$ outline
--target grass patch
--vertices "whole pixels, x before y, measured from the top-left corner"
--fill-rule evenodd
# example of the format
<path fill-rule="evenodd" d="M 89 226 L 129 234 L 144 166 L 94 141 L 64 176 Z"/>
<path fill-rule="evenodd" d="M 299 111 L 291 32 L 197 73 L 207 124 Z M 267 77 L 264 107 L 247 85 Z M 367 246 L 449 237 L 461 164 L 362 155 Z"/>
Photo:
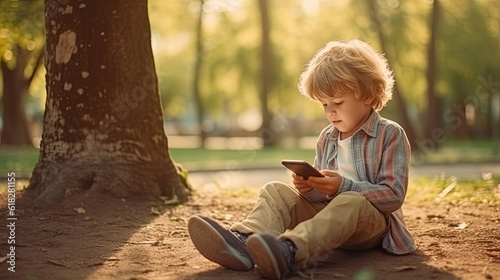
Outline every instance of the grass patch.
<path fill-rule="evenodd" d="M 0 149 L 0 176 L 4 175 L 8 172 L 24 173 L 28 173 L 32 171 L 34 167 L 38 160 L 39 150 L 33 147 L 27 147 L 25 148 L 4 148 Z"/>
<path fill-rule="evenodd" d="M 312 165 L 315 155 L 315 151 L 311 149 L 290 149 L 277 147 L 265 148 L 257 150 L 209 150 L 201 148 L 189 149 L 170 149 L 170 153 L 173 160 L 183 165 L 189 169 L 232 168 L 236 167 L 253 167 L 261 165 L 266 166 L 280 166 L 281 159 L 303 159 L 309 161 Z M 34 148 L 11 148 L 7 149 L 0 149 L 0 174 L 8 172 L 20 172 L 24 174 L 31 172 L 38 160 L 39 150 Z"/>
<path fill-rule="evenodd" d="M 205 169 L 228 169 L 265 166 L 281 166 L 281 159 L 302 159 L 308 161 L 313 164 L 315 155 L 315 151 L 311 149 L 290 149 L 278 147 L 266 148 L 256 150 L 209 150 L 201 148 L 189 149 L 170 149 L 170 153 L 173 160 L 185 166 L 188 170 Z"/>
<path fill-rule="evenodd" d="M 485 173 L 481 179 L 469 180 L 459 180 L 452 176 L 447 178 L 444 174 L 439 178 L 429 179 L 424 177 L 412 179 L 409 186 L 406 201 L 409 203 L 418 205 L 436 202 L 449 202 L 453 203 L 462 202 L 483 203 L 495 205 L 500 205 L 500 178 L 493 178 L 490 173 Z"/>
<path fill-rule="evenodd" d="M 228 169 L 254 167 L 264 167 L 281 166 L 280 161 L 283 159 L 302 159 L 312 163 L 315 155 L 314 146 L 309 149 L 276 147 L 253 150 L 212 150 L 201 148 L 184 149 L 176 148 L 170 149 L 170 153 L 173 160 L 185 166 L 188 170 L 211 169 Z M 452 141 L 450 140 L 443 143 L 441 147 L 435 151 L 430 151 L 422 158 L 419 153 L 414 153 L 414 160 L 424 160 L 417 164 L 434 163 L 447 163 L 470 162 L 474 163 L 485 162 L 500 162 L 500 141 L 488 140 L 462 141 Z M 28 174 L 32 171 L 38 159 L 39 150 L 34 148 L 2 148 L 0 151 L 0 175 L 12 171 Z"/>
<path fill-rule="evenodd" d="M 454 163 L 465 162 L 469 163 L 492 162 L 500 162 L 500 141 L 496 140 L 476 140 L 462 141 L 450 140 L 443 143 L 438 150 L 428 150 L 424 157 L 424 163 Z"/>

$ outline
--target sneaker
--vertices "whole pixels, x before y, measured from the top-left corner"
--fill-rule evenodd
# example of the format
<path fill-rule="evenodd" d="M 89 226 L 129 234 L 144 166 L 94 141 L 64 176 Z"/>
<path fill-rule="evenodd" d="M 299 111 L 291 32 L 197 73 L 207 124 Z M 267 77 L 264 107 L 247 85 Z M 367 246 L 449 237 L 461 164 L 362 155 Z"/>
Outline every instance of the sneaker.
<path fill-rule="evenodd" d="M 252 234 L 247 241 L 247 247 L 252 258 L 256 264 L 256 270 L 264 277 L 275 280 L 280 280 L 286 278 L 291 273 L 295 259 L 295 255 L 296 249 L 292 242 L 287 240 L 285 241 L 280 240 L 269 234 Z"/>
<path fill-rule="evenodd" d="M 194 245 L 203 256 L 209 260 L 227 268 L 245 271 L 253 269 L 254 264 L 249 254 L 245 244 L 246 239 L 246 235 L 228 230 L 224 228 L 218 223 L 210 218 L 202 216 L 197 215 L 190 217 L 188 223 L 188 228 L 189 234 Z"/>

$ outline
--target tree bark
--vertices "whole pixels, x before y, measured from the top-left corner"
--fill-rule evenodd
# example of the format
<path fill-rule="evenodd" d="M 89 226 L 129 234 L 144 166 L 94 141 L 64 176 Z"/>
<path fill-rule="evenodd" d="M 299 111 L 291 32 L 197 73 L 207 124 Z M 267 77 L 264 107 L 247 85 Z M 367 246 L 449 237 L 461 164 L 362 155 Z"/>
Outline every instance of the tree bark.
<path fill-rule="evenodd" d="M 185 200 L 189 193 L 186 184 L 178 174 L 178 169 L 170 158 L 167 139 L 163 129 L 163 118 L 158 91 L 158 85 L 151 47 L 151 37 L 146 0 L 118 0 L 94 1 L 72 0 L 62 1 L 45 0 L 45 23 L 46 37 L 45 56 L 47 96 L 44 117 L 44 124 L 39 159 L 30 182 L 29 190 L 38 194 L 35 204 L 41 206 L 61 201 L 69 194 L 85 192 L 89 196 L 105 193 L 118 197 L 163 196 Z"/>

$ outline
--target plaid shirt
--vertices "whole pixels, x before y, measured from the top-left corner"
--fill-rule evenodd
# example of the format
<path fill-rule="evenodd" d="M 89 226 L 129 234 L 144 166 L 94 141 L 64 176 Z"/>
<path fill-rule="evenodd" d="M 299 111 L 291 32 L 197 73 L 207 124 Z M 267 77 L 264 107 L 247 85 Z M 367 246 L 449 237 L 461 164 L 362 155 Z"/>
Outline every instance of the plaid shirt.
<path fill-rule="evenodd" d="M 358 131 L 353 134 L 351 148 L 357 181 L 344 178 L 342 179 L 338 193 L 350 191 L 355 191 L 364 195 L 379 211 L 385 215 L 388 225 L 388 230 L 383 239 L 383 248 L 387 251 L 394 254 L 404 254 L 412 252 L 416 249 L 414 241 L 405 224 L 401 208 L 405 198 L 408 185 L 408 181 L 410 154 L 410 146 L 404 130 L 395 122 L 382 118 L 375 110 Z M 316 154 L 314 165 L 317 169 L 338 170 L 337 157 L 339 132 L 333 125 L 329 125 L 321 133 L 317 141 Z M 315 190 L 306 194 L 307 199 L 314 201 L 326 200 L 326 196 Z"/>

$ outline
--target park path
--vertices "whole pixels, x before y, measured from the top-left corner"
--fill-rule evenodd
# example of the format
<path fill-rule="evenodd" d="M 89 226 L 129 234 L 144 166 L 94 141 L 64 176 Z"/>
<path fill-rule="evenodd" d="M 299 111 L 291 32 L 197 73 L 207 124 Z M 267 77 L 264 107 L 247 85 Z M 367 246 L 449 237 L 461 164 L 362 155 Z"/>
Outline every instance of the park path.
<path fill-rule="evenodd" d="M 231 170 L 214 170 L 210 171 L 198 170 L 192 170 L 189 175 L 189 182 L 196 188 L 200 187 L 209 188 L 217 188 L 230 189 L 244 187 L 252 187 L 259 188 L 268 181 L 277 181 L 290 182 L 291 178 L 290 173 L 283 167 L 279 167 L 261 168 L 246 168 Z M 481 178 L 483 173 L 490 173 L 495 177 L 500 177 L 500 163 L 471 163 L 449 164 L 438 164 L 416 165 L 411 167 L 410 172 L 410 177 L 424 177 L 433 178 L 439 176 L 443 173 L 448 177 L 453 176 L 459 179 L 477 179 Z"/>

